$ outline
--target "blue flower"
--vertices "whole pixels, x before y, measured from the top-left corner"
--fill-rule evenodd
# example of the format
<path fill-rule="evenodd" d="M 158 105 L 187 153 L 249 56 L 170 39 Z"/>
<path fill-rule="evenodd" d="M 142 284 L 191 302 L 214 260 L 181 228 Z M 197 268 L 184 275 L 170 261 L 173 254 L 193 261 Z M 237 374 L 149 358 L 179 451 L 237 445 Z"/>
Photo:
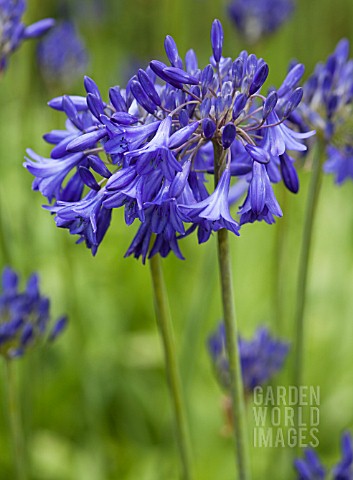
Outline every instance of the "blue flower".
<path fill-rule="evenodd" d="M 168 115 L 160 124 L 156 133 L 152 140 L 140 149 L 126 152 L 125 157 L 130 165 L 134 160 L 136 163 L 136 171 L 141 175 L 145 175 L 151 173 L 156 169 L 160 169 L 166 179 L 173 180 L 176 172 L 180 172 L 182 169 L 171 150 L 169 148 L 169 138 L 172 122 L 172 118 Z"/>
<path fill-rule="evenodd" d="M 262 327 L 257 329 L 254 338 L 250 340 L 246 340 L 240 337 L 238 340 L 243 381 L 245 390 L 248 394 L 257 386 L 262 385 L 270 380 L 275 374 L 281 370 L 289 350 L 289 343 L 274 339 L 266 328 Z M 215 333 L 210 336 L 208 340 L 208 348 L 218 381 L 225 390 L 228 390 L 230 382 L 229 377 L 228 361 L 226 353 L 226 337 L 224 324 L 222 322 Z"/>
<path fill-rule="evenodd" d="M 323 167 L 325 172 L 334 174 L 336 183 L 340 185 L 348 178 L 353 179 L 353 145 L 346 145 L 340 149 L 335 147 L 332 145 L 328 145 L 326 153 L 327 155 L 327 160 Z"/>
<path fill-rule="evenodd" d="M 300 64 L 293 67 L 278 90 L 271 89 L 266 96 L 262 91 L 270 69 L 265 61 L 244 51 L 234 60 L 223 56 L 223 27 L 216 19 L 211 28 L 212 57 L 209 64 L 201 70 L 194 50 L 189 50 L 183 60 L 173 38 L 166 36 L 165 49 L 170 66 L 153 59 L 145 70 L 139 69 L 124 88 L 116 86 L 109 89 L 109 99 L 103 98 L 96 83 L 87 76 L 84 80 L 86 96 L 61 96 L 49 102 L 51 107 L 67 114 L 66 129 L 49 132 L 43 138 L 53 146 L 49 160 L 31 152 L 24 166 L 35 176 L 33 187 L 53 202 L 49 208 L 56 216 L 56 224 L 76 235 L 95 253 L 109 226 L 112 210 L 123 207 L 125 211 L 125 224 L 139 223 L 139 228 L 127 254 L 146 259 L 157 253 L 164 257 L 171 251 L 183 259 L 179 246 L 180 240 L 196 231 L 200 243 L 206 242 L 214 231 L 225 228 L 239 235 L 239 222 L 230 214 L 230 205 L 242 203 L 240 224 L 264 219 L 269 223 L 282 214 L 272 189 L 272 183 L 283 181 L 291 191 L 297 192 L 299 187 L 293 160 L 288 151 L 306 151 L 303 140 L 315 132 L 301 133 L 295 131 L 289 117 L 295 113 L 303 93 L 298 85 L 304 70 Z M 212 188 L 215 171 L 222 174 L 216 189 Z"/>
<path fill-rule="evenodd" d="M 41 295 L 39 288 L 39 278 L 37 274 L 30 275 L 24 292 L 19 291 L 19 279 L 17 274 L 11 269 L 7 267 L 3 270 L 2 277 L 2 292 L 0 295 L 0 354 L 8 359 L 21 356 L 30 348 L 35 346 L 45 339 L 53 340 L 63 331 L 67 323 L 67 317 L 61 317 L 50 328 L 50 303 L 48 298 Z"/>
<path fill-rule="evenodd" d="M 299 120 L 303 120 L 309 125 L 315 128 L 327 145 L 326 153 L 327 159 L 324 169 L 327 173 L 334 174 L 337 184 L 341 184 L 346 180 L 352 177 L 351 153 L 353 149 L 352 130 L 353 123 L 351 114 L 353 101 L 353 60 L 349 58 L 349 41 L 343 38 L 338 44 L 334 52 L 330 55 L 325 63 L 317 63 L 314 72 L 303 86 L 304 94 L 299 110 L 300 115 Z"/>
<path fill-rule="evenodd" d="M 252 223 L 257 220 L 259 221 L 264 220 L 269 224 L 274 223 L 274 215 L 280 217 L 282 216 L 282 211 L 276 199 L 265 165 L 255 162 L 253 162 L 252 176 L 248 193 L 244 203 L 240 208 L 239 213 L 241 214 L 240 221 L 241 224 L 248 223 Z"/>
<path fill-rule="evenodd" d="M 326 476 L 326 471 L 321 463 L 319 458 L 314 450 L 310 449 L 306 449 L 304 453 L 304 459 L 299 459 L 295 460 L 295 467 L 299 475 L 297 480 L 325 480 Z"/>
<path fill-rule="evenodd" d="M 310 137 L 313 135 L 313 131 L 301 133 L 295 131 L 289 128 L 283 123 L 281 123 L 275 111 L 268 115 L 268 118 L 264 126 L 272 124 L 276 126 L 265 130 L 262 144 L 262 148 L 269 152 L 274 157 L 284 154 L 288 150 L 293 150 L 303 152 L 307 151 L 307 147 L 301 143 L 301 141 Z"/>
<path fill-rule="evenodd" d="M 231 0 L 228 9 L 229 14 L 235 25 L 240 32 L 249 42 L 253 43 L 258 41 L 264 36 L 275 32 L 283 23 L 287 21 L 292 14 L 294 9 L 294 0 Z"/>
<path fill-rule="evenodd" d="M 342 458 L 340 462 L 334 467 L 332 472 L 335 480 L 350 480 L 353 475 L 353 442 L 351 434 L 349 432 L 345 432 L 342 436 L 341 442 Z"/>
<path fill-rule="evenodd" d="M 82 200 L 75 202 L 69 202 L 59 201 L 53 206 L 48 208 L 51 212 L 56 214 L 55 219 L 57 226 L 61 228 L 68 228 L 71 234 L 79 235 L 80 237 L 77 243 L 85 241 L 87 247 L 91 249 L 94 256 L 110 224 L 111 216 L 111 209 L 108 209 L 103 206 L 104 194 L 104 190 L 99 191 L 90 191 Z"/>
<path fill-rule="evenodd" d="M 144 264 L 147 257 L 150 258 L 159 253 L 164 259 L 172 250 L 179 259 L 184 259 L 179 247 L 177 232 L 184 233 L 184 227 L 176 206 L 175 202 L 165 202 L 158 206 L 152 206 L 147 209 L 145 213 L 145 218 L 124 257 L 132 255 L 136 258 L 141 257 Z M 154 237 L 154 241 L 151 242 Z"/>
<path fill-rule="evenodd" d="M 351 480 L 353 477 L 353 443 L 351 434 L 349 432 L 345 432 L 342 436 L 341 442 L 342 458 L 338 464 L 334 467 L 332 469 L 328 475 L 315 451 L 312 449 L 306 449 L 304 452 L 304 458 L 295 460 L 294 465 L 298 474 L 298 480 L 324 480 L 329 478 L 333 480 Z"/>
<path fill-rule="evenodd" d="M 67 155 L 60 160 L 43 158 L 36 154 L 32 150 L 28 149 L 27 152 L 31 158 L 26 158 L 25 165 L 29 172 L 33 174 L 36 177 L 33 183 L 33 189 L 38 190 L 51 201 L 54 198 L 61 198 L 63 190 L 62 186 L 63 182 L 72 169 L 81 163 L 84 154 L 80 153 L 71 155 Z"/>
<path fill-rule="evenodd" d="M 216 231 L 222 228 L 226 228 L 239 236 L 239 225 L 231 216 L 229 209 L 230 168 L 229 167 L 225 169 L 217 186 L 213 193 L 202 201 L 194 203 L 190 205 L 181 205 L 180 208 L 185 211 L 189 218 L 191 218 L 194 223 L 202 222 L 202 219 L 206 219 L 212 230 Z"/>
<path fill-rule="evenodd" d="M 25 26 L 22 22 L 22 17 L 26 8 L 26 4 L 25 0 L 0 0 L 0 72 L 5 70 L 10 56 L 20 45 L 26 39 L 39 37 L 50 29 L 54 24 L 54 20 L 48 18 L 39 21 L 29 26 Z"/>
<path fill-rule="evenodd" d="M 54 199 L 65 201 L 76 201 L 80 199 L 83 193 L 86 178 L 79 174 L 80 167 L 91 167 L 94 172 L 98 168 L 98 173 L 102 175 L 102 168 L 99 169 L 100 159 L 92 162 L 92 154 L 96 151 L 89 146 L 96 146 L 96 143 L 108 136 L 105 125 L 99 122 L 89 110 L 86 99 L 82 97 L 73 97 L 65 96 L 54 99 L 50 104 L 55 109 L 63 110 L 68 117 L 66 124 L 66 130 L 54 130 L 43 136 L 48 143 L 55 145 L 51 152 L 51 159 L 42 157 L 29 149 L 27 150 L 28 156 L 24 165 L 35 177 L 32 188 L 41 192 L 50 202 Z"/>
<path fill-rule="evenodd" d="M 122 161 L 125 153 L 135 150 L 145 143 L 147 139 L 156 132 L 161 122 L 155 122 L 141 126 L 133 126 L 117 125 L 113 122 L 108 121 L 107 125 L 107 132 L 110 139 L 104 144 L 104 149 L 107 154 L 115 157 L 118 162 Z M 107 122 L 107 121 L 104 118 L 103 121 Z"/>
<path fill-rule="evenodd" d="M 79 36 L 73 23 L 69 21 L 63 21 L 55 26 L 45 37 L 39 44 L 37 50 L 37 57 L 41 73 L 46 82 L 51 85 L 57 85 L 63 87 L 69 87 L 86 71 L 88 63 L 88 55 L 82 40 Z"/>

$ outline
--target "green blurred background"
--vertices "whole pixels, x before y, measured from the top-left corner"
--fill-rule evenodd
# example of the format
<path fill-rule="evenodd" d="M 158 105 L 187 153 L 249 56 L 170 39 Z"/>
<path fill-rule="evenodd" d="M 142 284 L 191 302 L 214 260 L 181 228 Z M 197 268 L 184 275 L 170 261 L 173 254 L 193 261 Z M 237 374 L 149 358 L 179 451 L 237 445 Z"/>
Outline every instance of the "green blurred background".
<path fill-rule="evenodd" d="M 9 69 L 1 80 L 0 145 L 1 206 L 11 263 L 25 278 L 33 271 L 40 272 L 43 291 L 51 297 L 54 316 L 67 312 L 70 318 L 69 328 L 58 342 L 17 362 L 32 480 L 177 480 L 178 470 L 169 400 L 165 379 L 161 347 L 156 331 L 148 268 L 132 258 L 122 258 L 137 227 L 126 228 L 121 212 L 115 211 L 112 225 L 95 259 L 65 231 L 57 229 L 52 218 L 41 206 L 44 200 L 39 193 L 31 191 L 31 177 L 22 166 L 25 149 L 29 147 L 46 156 L 50 150 L 41 138 L 44 133 L 63 126 L 64 115 L 50 110 L 45 103 L 52 97 L 63 93 L 84 93 L 81 81 L 69 92 L 47 88 L 41 80 L 35 60 L 35 42 L 28 42 L 11 58 Z M 323 185 L 315 234 L 309 289 L 305 384 L 321 386 L 320 453 L 328 465 L 338 460 L 339 438 L 342 430 L 353 428 L 353 184 L 336 187 L 331 177 L 325 177 Z M 222 394 L 215 380 L 204 343 L 220 319 L 221 311 L 216 264 L 215 237 L 201 247 L 193 236 L 180 244 L 187 259 L 184 263 L 171 256 L 164 263 L 191 428 L 197 480 L 234 479 L 234 465 L 231 439 L 223 436 Z M 174 36 L 183 55 L 191 46 L 197 53 L 202 66 L 210 56 L 209 32 L 212 20 L 220 17 L 225 29 L 225 54 L 234 57 L 247 46 L 234 29 L 225 11 L 225 3 L 217 0 L 169 0 L 101 1 L 107 10 L 101 16 L 89 14 L 91 1 L 70 0 L 69 4 L 90 53 L 91 63 L 87 73 L 95 79 L 106 97 L 109 86 L 124 83 L 131 70 L 130 64 L 146 66 L 151 58 L 164 58 L 163 41 L 166 33 Z M 258 325 L 264 324 L 283 338 L 292 339 L 296 275 L 309 171 L 301 171 L 301 192 L 296 196 L 277 190 L 285 216 L 272 227 L 264 223 L 245 226 L 240 238 L 232 238 L 235 290 L 239 322 L 243 336 L 250 337 Z M 294 58 L 304 63 L 309 74 L 318 60 L 324 60 L 342 36 L 353 40 L 353 0 L 303 0 L 298 2 L 295 16 L 277 33 L 251 49 L 270 64 L 269 82 L 277 86 L 285 76 L 288 62 Z M 295 477 L 291 464 L 294 451 L 282 449 L 257 449 L 252 452 L 255 479 L 285 480 Z M 0 422 L 0 479 L 13 479 L 5 403 L 2 399 Z M 26 23 L 57 13 L 57 1 L 30 0 Z M 281 305 L 276 300 L 276 255 L 278 234 L 285 237 L 281 265 Z M 280 385 L 290 383 L 290 358 L 277 381 Z M 254 416 L 249 404 L 250 432 Z M 1 399 L 5 392 L 1 381 Z"/>

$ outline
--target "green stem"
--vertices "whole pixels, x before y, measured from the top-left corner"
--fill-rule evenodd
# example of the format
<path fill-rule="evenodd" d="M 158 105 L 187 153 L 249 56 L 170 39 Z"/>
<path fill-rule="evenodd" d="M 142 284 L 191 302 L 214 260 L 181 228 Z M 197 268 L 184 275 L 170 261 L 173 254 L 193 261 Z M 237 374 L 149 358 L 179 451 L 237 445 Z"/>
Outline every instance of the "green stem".
<path fill-rule="evenodd" d="M 228 232 L 225 228 L 218 231 L 218 255 L 222 298 L 223 314 L 226 336 L 226 347 L 229 365 L 230 383 L 231 391 L 233 427 L 236 451 L 235 452 L 239 480 L 249 480 L 251 476 L 249 459 L 248 442 L 246 419 L 245 398 L 242 377 L 240 359 L 240 354 L 238 344 L 238 330 L 235 309 L 230 250 Z M 223 149 L 216 144 L 214 146 L 215 170 L 215 184 L 217 184 L 224 167 Z"/>
<path fill-rule="evenodd" d="M 23 441 L 23 436 L 20 415 L 20 409 L 18 399 L 18 395 L 14 375 L 13 362 L 7 359 L 6 362 L 7 387 L 8 399 L 8 411 L 13 451 L 13 457 L 16 470 L 16 476 L 17 480 L 26 480 L 26 474 Z"/>
<path fill-rule="evenodd" d="M 298 386 L 302 384 L 305 329 L 305 311 L 307 291 L 307 284 L 309 263 L 312 241 L 313 228 L 316 214 L 322 176 L 322 160 L 325 149 L 325 143 L 319 140 L 317 151 L 315 152 L 312 169 L 306 206 L 304 226 L 300 256 L 299 263 L 299 267 L 297 285 L 297 295 L 295 315 L 295 343 L 294 376 L 294 384 Z"/>
<path fill-rule="evenodd" d="M 191 457 L 187 421 L 183 399 L 182 388 L 177 362 L 172 321 L 169 306 L 166 288 L 163 276 L 161 261 L 157 254 L 150 259 L 150 265 L 157 322 L 163 345 L 166 370 L 174 413 L 174 417 L 178 447 L 182 471 L 182 480 L 192 480 L 191 463 Z"/>
<path fill-rule="evenodd" d="M 236 447 L 236 457 L 239 476 L 239 480 L 246 480 L 250 479 L 248 447 L 248 442 L 246 428 L 246 415 L 243 384 L 242 379 L 240 363 L 240 355 L 238 345 L 238 333 L 233 296 L 233 291 L 231 265 L 228 232 L 225 228 L 218 231 L 218 251 L 220 275 L 222 295 L 223 313 L 226 335 L 226 345 L 229 363 L 229 368 L 231 384 L 232 409 Z"/>

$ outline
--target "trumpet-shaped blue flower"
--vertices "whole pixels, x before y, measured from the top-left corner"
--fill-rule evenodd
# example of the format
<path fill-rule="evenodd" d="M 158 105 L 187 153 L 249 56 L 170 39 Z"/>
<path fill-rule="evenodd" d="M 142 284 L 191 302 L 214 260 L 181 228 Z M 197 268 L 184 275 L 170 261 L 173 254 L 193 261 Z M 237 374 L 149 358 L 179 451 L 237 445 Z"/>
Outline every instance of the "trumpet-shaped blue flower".
<path fill-rule="evenodd" d="M 274 125 L 274 127 L 265 131 L 262 147 L 267 151 L 269 151 L 271 155 L 275 157 L 283 154 L 288 150 L 294 150 L 303 152 L 307 150 L 307 147 L 300 142 L 312 136 L 312 132 L 299 133 L 287 127 L 284 123 L 280 123 L 278 116 L 274 111 L 268 117 L 268 121 Z"/>
<path fill-rule="evenodd" d="M 303 67 L 297 64 L 288 74 L 278 91 L 272 89 L 266 96 L 262 90 L 270 69 L 265 61 L 244 51 L 234 60 L 223 56 L 223 30 L 220 22 L 215 19 L 211 31 L 212 56 L 208 65 L 200 69 L 195 51 L 189 50 L 183 60 L 172 37 L 166 36 L 165 47 L 170 66 L 154 59 L 145 70 L 139 69 L 124 88 L 117 86 L 110 88 L 108 99 L 103 98 L 93 79 L 84 77 L 86 96 L 61 96 L 49 102 L 51 107 L 66 114 L 66 129 L 49 132 L 44 138 L 53 145 L 50 160 L 31 153 L 24 166 L 35 176 L 33 188 L 39 190 L 53 203 L 49 208 L 56 216 L 57 225 L 75 234 L 95 253 L 108 227 L 112 210 L 124 207 L 126 225 L 139 222 L 139 228 L 127 254 L 145 259 L 157 253 L 165 257 L 171 250 L 182 259 L 178 241 L 196 230 L 200 243 L 207 241 L 212 232 L 225 228 L 238 235 L 240 225 L 230 212 L 230 204 L 242 202 L 241 224 L 264 219 L 269 223 L 282 214 L 270 184 L 282 180 L 293 193 L 299 189 L 292 158 L 286 151 L 305 151 L 302 140 L 313 133 L 304 134 L 294 131 L 289 117 L 294 114 L 302 95 L 298 82 L 303 74 Z M 215 190 L 211 187 L 215 171 L 221 178 Z"/>
<path fill-rule="evenodd" d="M 203 223 L 205 219 L 213 231 L 216 231 L 222 228 L 226 228 L 239 236 L 239 224 L 232 218 L 229 209 L 230 170 L 228 166 L 223 173 L 217 186 L 213 193 L 202 201 L 189 205 L 181 205 L 181 210 L 183 210 L 194 223 Z"/>
<path fill-rule="evenodd" d="M 52 212 L 56 214 L 55 219 L 57 226 L 61 228 L 68 228 L 71 234 L 80 235 L 78 243 L 85 241 L 87 247 L 91 249 L 92 253 L 95 255 L 99 244 L 100 244 L 110 224 L 111 216 L 111 209 L 108 209 L 103 206 L 104 194 L 104 190 L 98 191 L 91 191 L 81 200 L 75 203 L 74 208 L 71 202 L 65 202 L 61 201 L 57 202 L 55 206 L 47 208 Z"/>
<path fill-rule="evenodd" d="M 54 198 L 61 198 L 63 190 L 62 185 L 64 180 L 74 167 L 78 166 L 81 163 L 84 156 L 81 152 L 73 155 L 67 155 L 60 159 L 48 159 L 41 157 L 31 150 L 29 148 L 27 152 L 31 158 L 26 158 L 26 169 L 36 177 L 33 183 L 33 189 L 38 190 L 51 201 Z"/>
<path fill-rule="evenodd" d="M 133 151 L 145 143 L 157 130 L 161 122 L 155 122 L 141 126 L 133 126 L 118 125 L 113 122 L 109 122 L 109 120 L 101 119 L 107 123 L 107 132 L 110 139 L 105 143 L 104 148 L 105 152 L 120 161 L 124 158 L 124 154 L 127 152 Z"/>
<path fill-rule="evenodd" d="M 53 340 L 60 334 L 65 327 L 67 322 L 67 317 L 61 317 L 55 322 L 53 326 L 50 326 L 50 303 L 48 298 L 41 295 L 39 288 L 39 278 L 37 274 L 31 275 L 23 292 L 19 291 L 19 278 L 15 271 L 7 267 L 2 271 L 2 291 L 0 295 L 0 354 L 8 359 L 21 356 L 29 349 L 35 346 L 44 339 Z"/>
<path fill-rule="evenodd" d="M 345 432 L 342 436 L 341 443 L 342 457 L 339 463 L 329 472 L 327 472 L 316 453 L 313 449 L 307 449 L 305 450 L 303 459 L 296 459 L 294 463 L 295 468 L 298 474 L 298 480 L 323 480 L 327 479 L 338 480 L 350 480 L 353 476 L 353 443 L 351 434 L 349 432 Z"/>
<path fill-rule="evenodd" d="M 185 234 L 183 223 L 175 201 L 171 201 L 162 203 L 161 205 L 151 206 L 145 211 L 145 218 L 125 255 L 126 257 L 132 255 L 136 258 L 141 257 L 144 264 L 147 257 L 149 258 L 158 253 L 164 258 L 172 251 L 179 259 L 184 259 L 178 244 L 178 233 Z M 151 246 L 150 244 L 152 239 L 154 239 Z"/>
<path fill-rule="evenodd" d="M 245 391 L 249 393 L 257 386 L 262 385 L 270 380 L 275 374 L 281 370 L 289 350 L 289 344 L 272 337 L 267 329 L 263 327 L 257 330 L 253 339 L 247 340 L 240 337 L 238 340 L 242 374 Z M 215 333 L 210 336 L 208 340 L 208 348 L 218 381 L 224 390 L 228 390 L 230 385 L 228 361 L 226 353 L 226 337 L 224 324 L 222 322 Z"/>
<path fill-rule="evenodd" d="M 160 169 L 165 178 L 172 181 L 174 179 L 175 173 L 182 170 L 181 166 L 176 159 L 169 147 L 169 136 L 172 123 L 172 118 L 168 115 L 160 124 L 153 139 L 140 149 L 127 152 L 125 156 L 129 164 L 136 161 L 136 171 L 141 175 L 147 175 L 151 173 L 155 170 Z"/>
<path fill-rule="evenodd" d="M 241 215 L 240 220 L 241 225 L 245 223 L 264 220 L 270 224 L 274 223 L 274 215 L 280 217 L 282 216 L 282 211 L 276 199 L 265 165 L 255 162 L 253 164 L 252 176 L 249 189 L 248 194 L 243 205 L 241 206 L 239 211 Z"/>
<path fill-rule="evenodd" d="M 54 23 L 54 19 L 43 19 L 29 26 L 25 26 L 22 22 L 22 17 L 26 9 L 26 0 L 0 0 L 0 72 L 5 70 L 10 56 L 21 44 L 26 39 L 39 37 L 53 27 Z"/>

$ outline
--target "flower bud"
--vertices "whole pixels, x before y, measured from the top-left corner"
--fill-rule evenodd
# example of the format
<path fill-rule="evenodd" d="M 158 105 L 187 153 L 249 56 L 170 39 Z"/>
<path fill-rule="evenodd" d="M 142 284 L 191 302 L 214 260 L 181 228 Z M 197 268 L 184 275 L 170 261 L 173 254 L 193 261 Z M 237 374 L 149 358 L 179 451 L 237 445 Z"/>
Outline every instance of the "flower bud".
<path fill-rule="evenodd" d="M 173 66 L 181 69 L 183 68 L 183 64 L 178 52 L 177 46 L 173 38 L 169 35 L 167 35 L 164 42 L 164 45 L 167 56 L 170 62 Z"/>
<path fill-rule="evenodd" d="M 234 102 L 233 111 L 232 115 L 234 120 L 238 118 L 241 112 L 244 108 L 246 105 L 248 98 L 247 94 L 241 93 L 236 98 Z"/>
<path fill-rule="evenodd" d="M 147 95 L 152 101 L 155 105 L 160 106 L 161 104 L 161 100 L 156 90 L 154 85 L 145 71 L 141 69 L 139 69 L 138 74 L 138 78 L 143 89 Z"/>
<path fill-rule="evenodd" d="M 278 100 L 278 96 L 276 91 L 272 91 L 267 97 L 264 103 L 263 112 L 262 117 L 263 115 L 263 120 L 266 120 L 269 115 L 271 114 L 274 109 L 276 105 Z"/>
<path fill-rule="evenodd" d="M 236 135 L 236 128 L 234 124 L 232 123 L 228 123 L 224 128 L 222 132 L 222 144 L 224 149 L 228 149 L 231 145 L 235 139 Z"/>
<path fill-rule="evenodd" d="M 133 80 L 130 85 L 131 91 L 138 103 L 148 112 L 152 114 L 154 113 L 156 109 L 156 105 L 147 95 L 141 85 L 137 80 Z"/>
<path fill-rule="evenodd" d="M 221 23 L 217 18 L 213 22 L 211 30 L 211 42 L 213 53 L 214 59 L 218 64 L 222 55 L 223 41 L 223 29 Z"/>
<path fill-rule="evenodd" d="M 269 70 L 268 64 L 264 63 L 256 72 L 254 76 L 253 81 L 250 87 L 249 94 L 252 95 L 258 91 L 262 86 L 265 82 L 268 76 Z"/>
<path fill-rule="evenodd" d="M 262 148 L 258 146 L 248 144 L 244 146 L 249 155 L 257 162 L 264 164 L 268 163 L 270 160 L 270 156 L 268 152 Z"/>
<path fill-rule="evenodd" d="M 186 84 L 197 85 L 199 84 L 199 80 L 197 78 L 190 75 L 182 69 L 174 67 L 166 67 L 163 71 L 164 75 L 169 79 L 175 82 L 180 83 Z"/>
<path fill-rule="evenodd" d="M 95 179 L 93 175 L 88 168 L 83 166 L 79 166 L 78 170 L 82 180 L 87 186 L 93 190 L 97 191 L 101 188 L 100 187 Z"/>
<path fill-rule="evenodd" d="M 216 130 L 216 126 L 214 122 L 210 119 L 208 118 L 204 118 L 202 121 L 202 125 L 203 133 L 206 139 L 211 139 L 213 136 Z"/>

